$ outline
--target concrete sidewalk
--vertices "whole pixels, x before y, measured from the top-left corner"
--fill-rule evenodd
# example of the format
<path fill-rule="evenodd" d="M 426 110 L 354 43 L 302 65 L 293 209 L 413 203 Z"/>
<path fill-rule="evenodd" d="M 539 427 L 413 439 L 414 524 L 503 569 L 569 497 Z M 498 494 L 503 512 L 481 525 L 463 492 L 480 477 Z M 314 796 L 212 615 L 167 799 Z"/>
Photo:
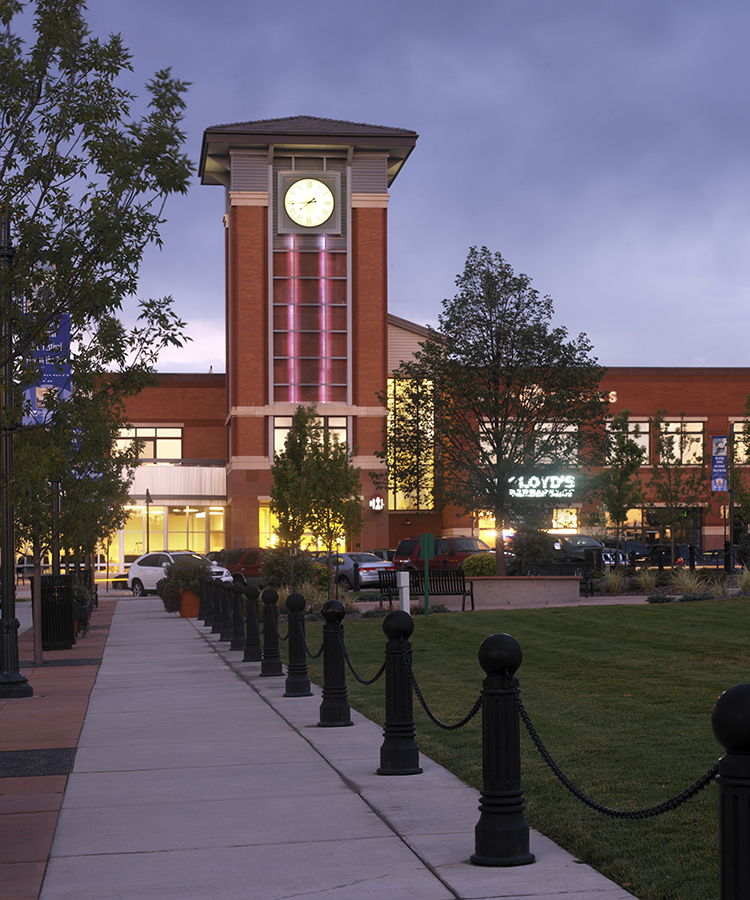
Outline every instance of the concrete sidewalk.
<path fill-rule="evenodd" d="M 530 845 L 538 861 L 532 865 L 502 869 L 471 866 L 479 793 L 422 755 L 422 776 L 377 777 L 382 730 L 353 711 L 353 728 L 317 728 L 320 697 L 284 698 L 284 677 L 260 677 L 260 663 L 242 663 L 242 652 L 230 650 L 198 622 L 167 616 L 159 599 L 148 598 L 118 603 L 69 778 L 41 894 L 42 900 L 120 900 L 157 900 L 320 897 L 356 900 L 471 898 L 565 898 L 569 900 L 623 900 L 632 896 L 533 831 Z"/>

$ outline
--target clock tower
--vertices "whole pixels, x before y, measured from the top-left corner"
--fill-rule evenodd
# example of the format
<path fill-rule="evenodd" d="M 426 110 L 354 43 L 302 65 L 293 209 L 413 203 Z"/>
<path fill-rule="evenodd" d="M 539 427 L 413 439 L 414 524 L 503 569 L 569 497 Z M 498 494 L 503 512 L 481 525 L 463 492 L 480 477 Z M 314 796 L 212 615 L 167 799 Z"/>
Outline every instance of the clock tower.
<path fill-rule="evenodd" d="M 382 445 L 386 413 L 375 396 L 387 386 L 387 211 L 390 186 L 416 144 L 417 134 L 413 131 L 305 116 L 215 126 L 204 131 L 200 168 L 201 182 L 225 188 L 226 356 L 227 378 L 227 548 L 270 545 L 270 465 L 275 451 L 282 447 L 297 405 L 315 405 L 324 427 L 357 449 L 352 462 L 362 471 L 361 489 L 366 515 L 365 531 L 357 541 L 364 548 L 389 545 L 387 510 L 380 511 L 383 495 L 373 487 L 368 473 L 384 466 L 373 454 Z"/>

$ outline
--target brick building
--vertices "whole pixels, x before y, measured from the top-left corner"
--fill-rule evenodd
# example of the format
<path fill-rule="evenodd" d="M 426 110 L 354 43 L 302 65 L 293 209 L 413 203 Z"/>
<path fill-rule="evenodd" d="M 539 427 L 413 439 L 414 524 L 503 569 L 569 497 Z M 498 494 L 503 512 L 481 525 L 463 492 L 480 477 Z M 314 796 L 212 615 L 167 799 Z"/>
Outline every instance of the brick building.
<path fill-rule="evenodd" d="M 389 373 L 415 350 L 426 329 L 387 312 L 387 214 L 391 185 L 414 147 L 418 136 L 407 130 L 304 117 L 216 126 L 205 131 L 199 169 L 203 183 L 225 190 L 226 375 L 161 375 L 160 384 L 127 402 L 132 434 L 145 442 L 144 459 L 133 484 L 131 517 L 110 548 L 111 565 L 123 567 L 144 550 L 192 548 L 204 552 L 224 547 L 269 546 L 273 537 L 269 508 L 271 459 L 283 442 L 297 404 L 316 404 L 324 426 L 358 449 L 353 461 L 362 471 L 362 501 L 368 516 L 358 547 L 394 547 L 401 538 L 420 532 L 486 534 L 482 520 L 456 516 L 454 510 L 397 509 L 399 503 L 374 486 L 368 474 L 384 465 L 373 454 L 381 448 L 386 417 L 376 395 L 385 389 Z M 614 413 L 627 408 L 653 460 L 655 437 L 649 433 L 649 419 L 660 409 L 671 419 L 687 421 L 706 448 L 712 435 L 727 435 L 743 421 L 750 384 L 750 369 L 610 368 L 604 383 Z M 693 512 L 690 539 L 709 550 L 724 541 L 726 494 L 711 496 L 710 485 L 704 501 Z M 553 525 L 576 531 L 581 503 L 575 496 L 562 506 Z M 628 530 L 654 539 L 662 535 L 635 510 Z"/>

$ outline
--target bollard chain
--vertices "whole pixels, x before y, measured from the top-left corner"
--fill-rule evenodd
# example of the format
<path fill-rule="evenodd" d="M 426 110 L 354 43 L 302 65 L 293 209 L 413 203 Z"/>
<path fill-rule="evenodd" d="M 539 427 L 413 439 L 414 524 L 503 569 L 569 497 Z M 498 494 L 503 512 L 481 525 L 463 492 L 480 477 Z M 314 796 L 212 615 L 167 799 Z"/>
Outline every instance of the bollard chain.
<path fill-rule="evenodd" d="M 717 776 L 719 767 L 718 762 L 688 788 L 681 793 L 655 806 L 637 810 L 620 810 L 606 807 L 587 795 L 565 775 L 554 760 L 542 741 L 533 725 L 521 699 L 518 683 L 510 672 L 506 672 L 513 696 L 521 718 L 533 742 L 547 765 L 560 782 L 579 800 L 594 810 L 612 818 L 632 820 L 651 818 L 676 809 L 697 794 Z"/>
<path fill-rule="evenodd" d="M 355 679 L 362 685 L 367 686 L 374 684 L 383 674 L 385 670 L 385 661 L 381 666 L 377 673 L 372 679 L 366 680 L 360 677 L 354 668 L 345 645 L 342 629 L 338 627 L 337 631 L 343 654 L 346 662 Z"/>
<path fill-rule="evenodd" d="M 275 617 L 272 621 L 273 626 L 276 633 L 276 637 L 282 642 L 288 640 L 289 634 L 289 628 L 286 635 L 281 635 L 278 628 L 278 622 Z"/>
<path fill-rule="evenodd" d="M 323 643 L 318 651 L 314 654 L 310 649 L 308 644 L 307 644 L 305 631 L 303 627 L 303 620 L 296 620 L 301 633 L 301 637 L 307 656 L 312 659 L 316 659 L 322 655 L 325 645 Z"/>
<path fill-rule="evenodd" d="M 482 698 L 481 693 L 470 711 L 462 720 L 457 723 L 450 725 L 445 724 L 436 717 L 429 708 L 425 701 L 413 670 L 411 662 L 411 657 L 407 649 L 405 640 L 402 640 L 402 648 L 407 669 L 416 695 L 424 712 L 433 723 L 440 728 L 447 731 L 457 730 L 470 722 L 478 712 L 482 705 Z"/>

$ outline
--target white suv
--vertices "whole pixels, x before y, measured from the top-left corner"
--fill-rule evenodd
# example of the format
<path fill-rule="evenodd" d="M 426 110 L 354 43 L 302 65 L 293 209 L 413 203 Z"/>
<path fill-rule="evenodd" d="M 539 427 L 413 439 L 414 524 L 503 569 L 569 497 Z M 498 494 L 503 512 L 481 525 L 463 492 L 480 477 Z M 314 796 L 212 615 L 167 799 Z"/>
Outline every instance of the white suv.
<path fill-rule="evenodd" d="M 166 565 L 181 556 L 189 556 L 209 563 L 212 578 L 223 583 L 232 583 L 232 576 L 227 569 L 212 562 L 202 555 L 191 551 L 161 551 L 152 553 L 143 554 L 134 561 L 128 569 L 127 584 L 134 596 L 143 596 L 150 592 L 155 592 L 157 582 L 163 578 Z"/>

